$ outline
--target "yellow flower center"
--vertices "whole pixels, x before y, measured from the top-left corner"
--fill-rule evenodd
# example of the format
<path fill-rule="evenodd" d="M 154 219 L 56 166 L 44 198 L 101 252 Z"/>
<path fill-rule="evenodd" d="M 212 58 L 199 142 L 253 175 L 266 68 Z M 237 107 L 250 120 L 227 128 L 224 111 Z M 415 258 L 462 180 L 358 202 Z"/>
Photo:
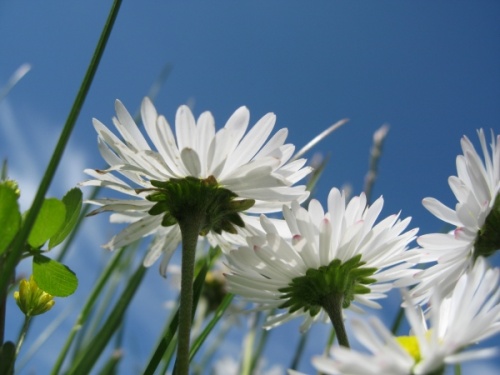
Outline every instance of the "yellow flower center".
<path fill-rule="evenodd" d="M 419 344 L 416 336 L 400 336 L 396 338 L 397 342 L 406 350 L 415 361 L 415 363 L 418 363 L 421 359 L 421 355 L 419 347 Z"/>

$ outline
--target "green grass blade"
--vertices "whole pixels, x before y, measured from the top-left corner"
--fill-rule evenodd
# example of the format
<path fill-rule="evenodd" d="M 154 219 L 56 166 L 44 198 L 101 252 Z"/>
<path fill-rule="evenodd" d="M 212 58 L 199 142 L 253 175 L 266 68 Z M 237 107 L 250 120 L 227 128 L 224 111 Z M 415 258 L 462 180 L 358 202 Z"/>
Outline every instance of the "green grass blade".
<path fill-rule="evenodd" d="M 8 257 L 0 275 L 0 291 L 6 290 L 10 278 L 21 258 L 25 243 L 35 222 L 49 187 L 54 176 L 79 114 L 89 90 L 105 48 L 118 13 L 122 0 L 115 0 L 112 6 L 111 10 L 84 78 L 65 124 L 48 165 L 28 214 L 20 230 L 13 243 L 12 250 Z"/>
<path fill-rule="evenodd" d="M 121 324 L 125 313 L 140 284 L 146 272 L 147 268 L 140 264 L 136 271 L 126 283 L 126 288 L 110 313 L 100 332 L 96 336 L 75 362 L 68 373 L 74 375 L 84 375 L 89 374 L 94 365 Z"/>

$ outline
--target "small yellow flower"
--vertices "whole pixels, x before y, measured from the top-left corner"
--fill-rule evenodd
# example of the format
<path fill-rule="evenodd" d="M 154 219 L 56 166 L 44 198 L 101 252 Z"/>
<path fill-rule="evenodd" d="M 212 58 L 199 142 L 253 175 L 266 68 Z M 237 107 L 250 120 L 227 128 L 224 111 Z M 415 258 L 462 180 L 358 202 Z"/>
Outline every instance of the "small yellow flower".
<path fill-rule="evenodd" d="M 14 292 L 14 297 L 18 306 L 25 315 L 29 317 L 45 313 L 46 312 L 51 309 L 55 302 L 53 296 L 41 290 L 36 283 L 32 275 L 29 281 L 25 279 L 20 280 L 19 291 Z"/>

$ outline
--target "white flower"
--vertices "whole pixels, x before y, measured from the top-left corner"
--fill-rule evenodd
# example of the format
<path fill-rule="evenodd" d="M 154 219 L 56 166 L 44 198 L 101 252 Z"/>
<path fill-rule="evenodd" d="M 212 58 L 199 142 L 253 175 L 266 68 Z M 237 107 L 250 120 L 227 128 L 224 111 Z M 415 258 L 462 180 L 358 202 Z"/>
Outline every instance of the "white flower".
<path fill-rule="evenodd" d="M 480 256 L 488 256 L 488 252 L 500 249 L 500 244 L 488 239 L 492 234 L 498 243 L 498 217 L 494 217 L 491 213 L 498 216 L 500 207 L 495 207 L 495 201 L 500 191 L 500 136 L 495 137 L 492 132 L 491 155 L 488 149 L 482 128 L 478 133 L 484 160 L 484 162 L 478 154 L 470 140 L 464 136 L 461 142 L 463 153 L 456 158 L 457 176 L 451 176 L 448 181 L 451 188 L 458 201 L 454 210 L 446 206 L 434 198 L 425 198 L 422 203 L 430 212 L 440 219 L 456 228 L 452 233 L 434 233 L 421 236 L 416 240 L 422 248 L 423 257 L 421 262 L 431 262 L 436 261 L 438 263 L 416 275 L 421 282 L 412 291 L 412 296 L 418 304 L 429 300 L 431 287 L 438 283 L 444 287 L 444 293 L 449 292 L 462 274 L 473 265 L 474 259 Z M 492 230 L 487 230 L 485 224 L 488 218 Z"/>
<path fill-rule="evenodd" d="M 399 215 L 393 215 L 375 224 L 383 206 L 382 196 L 368 208 L 365 194 L 355 197 L 346 205 L 345 195 L 335 188 L 330 191 L 328 199 L 329 212 L 325 213 L 320 203 L 312 199 L 307 210 L 294 201 L 291 208 L 283 207 L 283 213 L 287 224 L 293 236 L 292 242 L 283 239 L 274 225 L 262 214 L 261 220 L 266 236 L 247 237 L 248 245 L 226 255 L 231 272 L 227 275 L 229 291 L 261 305 L 262 310 L 280 308 L 286 303 L 289 309 L 270 318 L 265 327 L 270 328 L 296 317 L 305 316 L 301 330 L 307 330 L 314 320 L 326 319 L 322 306 L 315 302 L 339 286 L 329 279 L 343 278 L 332 274 L 332 267 L 337 267 L 335 272 L 346 272 L 345 277 L 352 278 L 353 284 L 348 287 L 340 287 L 350 308 L 358 309 L 351 302 L 372 307 L 380 307 L 374 300 L 385 297 L 385 293 L 393 287 L 393 281 L 412 274 L 411 265 L 412 251 L 405 251 L 407 245 L 414 239 L 417 228 L 403 233 L 411 219 L 399 220 Z M 299 278 L 303 278 L 306 290 L 308 281 L 313 283 L 311 289 L 299 292 L 293 288 L 301 288 Z M 354 269 L 341 268 L 354 262 Z M 355 274 L 363 270 L 364 274 L 356 279 Z M 341 285 L 346 280 L 338 280 Z"/>
<path fill-rule="evenodd" d="M 149 266 L 163 253 L 165 257 L 161 267 L 162 273 L 166 272 L 166 266 L 181 237 L 178 225 L 161 227 L 162 215 L 149 215 L 149 211 L 156 203 L 145 199 L 153 187 L 151 180 L 166 182 L 171 180 L 192 177 L 202 180 L 214 177 L 218 185 L 236 194 L 239 199 L 253 199 L 256 203 L 245 213 L 254 214 L 269 213 L 281 210 L 282 205 L 297 199 L 302 202 L 309 195 L 304 186 L 291 186 L 310 173 L 310 167 L 304 167 L 305 159 L 290 161 L 295 146 L 285 143 L 288 129 L 281 129 L 269 139 L 277 117 L 271 113 L 266 114 L 246 133 L 249 122 L 249 111 L 245 106 L 237 109 L 222 129 L 216 132 L 213 118 L 210 112 L 203 112 L 196 121 L 188 107 L 183 105 L 177 111 L 175 122 L 175 136 L 164 116 L 158 114 L 151 101 L 145 97 L 141 107 L 142 122 L 149 139 L 145 138 L 129 113 L 120 101 L 116 101 L 115 106 L 117 117 L 112 120 L 122 139 L 117 136 L 98 120 L 94 119 L 93 123 L 98 135 L 98 145 L 101 155 L 110 167 L 105 170 L 84 170 L 94 179 L 81 183 L 86 186 L 100 186 L 128 195 L 128 199 L 95 199 L 89 202 L 103 207 L 92 212 L 114 211 L 111 222 L 125 222 L 130 224 L 104 247 L 111 249 L 122 247 L 151 234 L 156 234 L 155 242 L 145 259 L 145 265 Z M 243 241 L 236 236 L 224 233 L 220 235 L 209 234 L 211 242 L 228 247 L 234 242 Z M 255 233 L 251 225 L 258 220 L 242 213 L 242 219 L 247 225 L 240 233 Z"/>
<path fill-rule="evenodd" d="M 500 332 L 500 306 L 499 269 L 488 269 L 484 260 L 480 258 L 472 269 L 461 277 L 451 295 L 443 299 L 443 290 L 439 284 L 433 291 L 431 298 L 430 320 L 431 325 L 428 329 L 421 307 L 414 307 L 410 296 L 403 291 L 409 306 L 404 309 L 414 337 L 396 338 L 383 324 L 378 318 L 373 318 L 366 322 L 354 319 L 352 323 L 353 331 L 358 340 L 370 353 L 356 351 L 341 347 L 334 347 L 331 351 L 331 358 L 315 357 L 312 362 L 318 370 L 326 374 L 374 375 L 383 374 L 391 375 L 428 374 L 438 373 L 448 364 L 455 364 L 470 360 L 481 359 L 498 354 L 498 348 L 467 350 L 463 349 Z"/>

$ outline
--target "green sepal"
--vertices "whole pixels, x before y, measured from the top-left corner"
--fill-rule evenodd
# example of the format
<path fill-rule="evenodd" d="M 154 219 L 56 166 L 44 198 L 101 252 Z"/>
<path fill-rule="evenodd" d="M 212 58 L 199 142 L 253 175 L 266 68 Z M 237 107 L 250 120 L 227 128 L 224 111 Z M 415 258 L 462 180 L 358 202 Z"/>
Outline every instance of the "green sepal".
<path fill-rule="evenodd" d="M 141 190 L 152 192 L 145 198 L 152 202 L 157 202 L 149 211 L 149 215 L 164 215 L 161 226 L 169 226 L 190 220 L 193 214 L 203 215 L 203 221 L 199 233 L 201 235 L 205 235 L 212 231 L 218 234 L 224 232 L 237 233 L 236 226 L 241 227 L 245 225 L 240 213 L 252 207 L 256 201 L 252 199 L 241 199 L 233 192 L 220 186 L 212 175 L 205 179 L 189 176 L 181 179 L 171 179 L 167 181 L 150 180 L 151 184 L 156 188 Z"/>
<path fill-rule="evenodd" d="M 149 214 L 154 216 L 159 215 L 168 211 L 168 205 L 163 201 L 158 201 L 148 212 Z"/>
<path fill-rule="evenodd" d="M 62 297 L 66 297 L 72 294 L 76 291 L 78 284 L 78 280 L 74 272 L 66 266 L 45 256 L 37 254 L 33 258 L 33 276 L 39 288 L 53 296 Z"/>
<path fill-rule="evenodd" d="M 488 257 L 490 256 L 500 249 L 500 194 L 497 194 L 494 204 L 490 212 L 486 218 L 482 228 L 478 231 L 474 245 L 474 259 L 480 256 Z"/>
<path fill-rule="evenodd" d="M 17 200 L 18 196 L 13 188 L 3 183 L 0 183 L 0 254 L 2 254 L 8 247 L 16 235 L 21 225 L 21 216 Z"/>
<path fill-rule="evenodd" d="M 169 213 L 167 211 L 164 215 L 164 216 L 161 223 L 162 226 L 167 227 L 177 224 L 177 220 Z"/>
<path fill-rule="evenodd" d="M 371 292 L 369 285 L 377 280 L 371 277 L 378 269 L 370 267 L 363 267 L 365 263 L 361 261 L 361 255 L 358 255 L 343 263 L 339 259 L 335 259 L 326 266 L 322 266 L 318 269 L 308 269 L 304 275 L 293 279 L 289 285 L 278 290 L 282 293 L 281 299 L 285 300 L 279 307 L 284 309 L 288 309 L 290 313 L 303 309 L 309 312 L 310 316 L 315 316 L 321 309 L 332 295 L 342 295 L 342 308 L 348 308 L 357 294 L 366 294 Z"/>

